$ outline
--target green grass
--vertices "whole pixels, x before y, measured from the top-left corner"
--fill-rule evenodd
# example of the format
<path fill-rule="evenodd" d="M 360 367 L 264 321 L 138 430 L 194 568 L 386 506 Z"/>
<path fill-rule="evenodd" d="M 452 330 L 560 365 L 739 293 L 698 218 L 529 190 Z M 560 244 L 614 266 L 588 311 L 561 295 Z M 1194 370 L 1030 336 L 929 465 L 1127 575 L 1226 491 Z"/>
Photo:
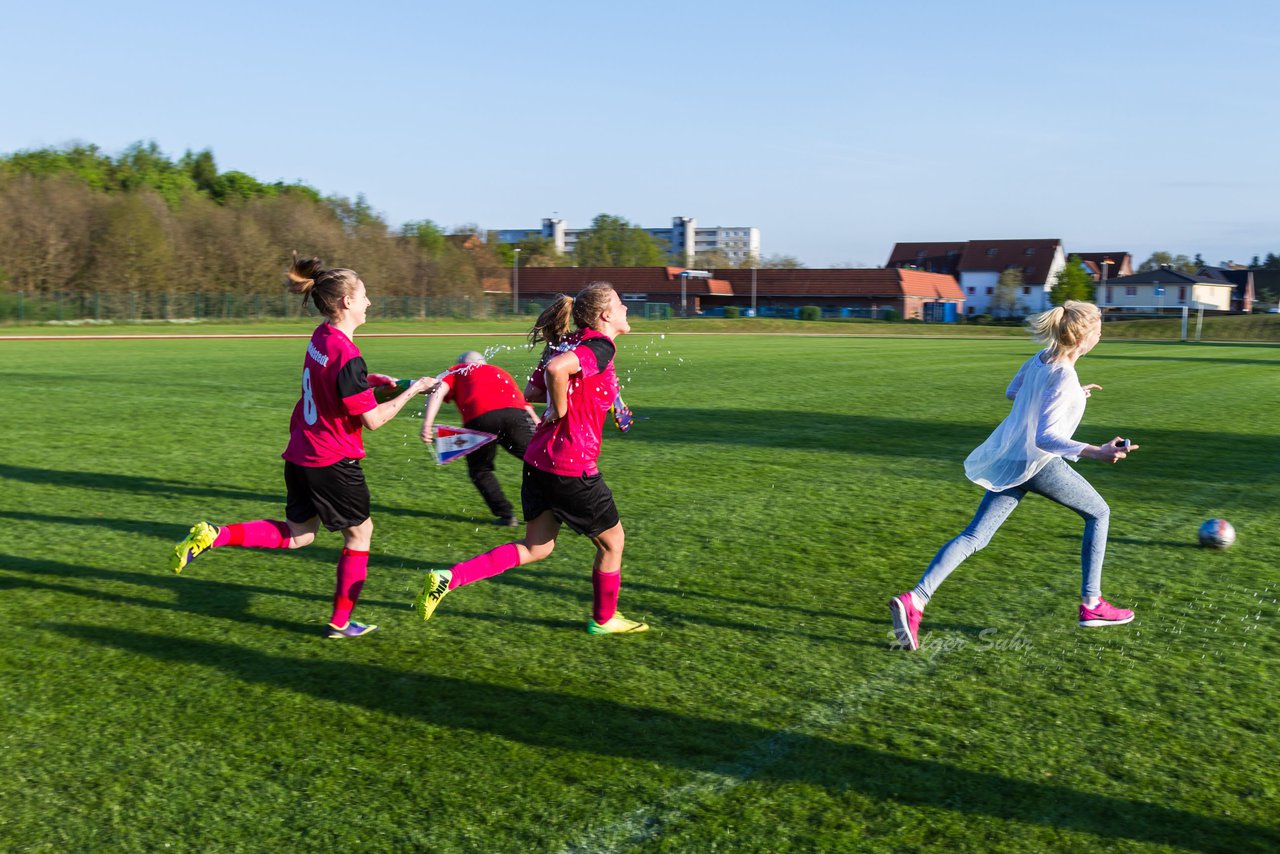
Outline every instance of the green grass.
<path fill-rule="evenodd" d="M 633 316 L 634 334 L 696 333 L 709 334 L 739 333 L 819 336 L 846 335 L 912 337 L 1027 338 L 1027 329 L 1017 324 L 932 324 L 861 319 L 807 321 L 773 318 L 694 318 L 647 321 Z M 138 336 L 200 334 L 307 335 L 306 320 L 266 320 L 252 323 L 172 321 L 152 321 L 141 323 L 101 323 L 81 322 L 10 325 L 0 324 L 0 338 L 20 336 Z M 468 337 L 476 334 L 521 337 L 528 332 L 530 318 L 500 318 L 481 320 L 446 318 L 427 318 L 418 320 L 395 320 L 375 319 L 360 330 L 365 337 L 380 334 L 420 334 Z M 1264 314 L 1205 317 L 1200 335 L 1203 341 L 1280 342 L 1280 316 Z M 1106 336 L 1110 339 L 1181 340 L 1181 318 L 1108 322 Z M 1195 340 L 1196 320 L 1192 316 L 1187 333 Z"/>
<path fill-rule="evenodd" d="M 282 516 L 281 460 L 301 352 L 298 339 L 2 341 L 6 452 L 0 465 L 0 601 L 7 635 L 0 649 L 0 849 L 18 851 L 817 851 L 988 850 L 1271 851 L 1280 847 L 1279 696 L 1276 691 L 1280 442 L 1275 427 L 1280 347 L 1106 341 L 1079 365 L 1083 381 L 1100 383 L 1078 436 L 1098 442 L 1122 432 L 1143 447 L 1120 466 L 1079 465 L 1114 509 L 1104 594 L 1139 613 L 1130 627 L 1077 629 L 1079 519 L 1041 499 L 1028 498 L 990 545 L 954 573 L 928 610 L 922 655 L 890 650 L 885 599 L 913 584 L 935 550 L 968 521 L 981 492 L 962 478 L 961 460 L 1007 412 L 1003 386 L 1030 350 L 1026 341 L 771 336 L 691 337 L 640 331 L 623 340 L 618 363 L 638 422 L 630 433 L 607 435 L 602 463 L 628 530 L 621 609 L 653 624 L 647 636 L 588 637 L 590 542 L 567 533 L 549 560 L 452 593 L 426 626 L 407 607 L 422 574 L 502 543 L 460 464 L 435 468 L 418 442 L 413 412 L 366 437 L 376 527 L 370 576 L 357 615 L 383 627 L 357 642 L 322 640 L 340 538 L 330 533 L 299 552 L 216 549 L 176 578 L 165 569 L 166 552 L 190 524 Z M 371 369 L 405 375 L 442 369 L 464 345 L 456 339 L 371 338 L 361 342 Z M 1219 514 L 1235 523 L 1241 541 L 1225 553 L 1194 547 L 1198 523 Z M 532 359 L 518 348 L 494 359 L 520 376 Z M 498 474 L 514 498 L 519 466 L 504 456 Z"/>

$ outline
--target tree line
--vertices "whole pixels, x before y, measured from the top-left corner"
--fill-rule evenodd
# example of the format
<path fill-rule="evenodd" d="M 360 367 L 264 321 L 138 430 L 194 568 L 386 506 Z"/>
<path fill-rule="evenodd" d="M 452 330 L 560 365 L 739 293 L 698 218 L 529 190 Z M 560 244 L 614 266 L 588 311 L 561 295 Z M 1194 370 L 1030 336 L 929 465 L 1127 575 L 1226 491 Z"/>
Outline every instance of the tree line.
<path fill-rule="evenodd" d="M 220 171 L 210 150 L 169 158 L 153 143 L 138 142 L 114 157 L 87 143 L 0 155 L 0 291 L 36 295 L 72 292 L 121 293 L 125 292 L 276 294 L 292 248 L 357 270 L 385 296 L 480 297 L 486 281 L 508 277 L 518 249 L 520 266 L 657 266 L 678 263 L 663 243 L 620 217 L 601 213 L 581 237 L 575 256 L 560 255 L 548 239 L 532 238 L 516 245 L 498 244 L 473 224 L 445 229 L 427 218 L 392 227 L 360 195 L 353 199 L 323 193 L 303 183 L 265 183 L 241 171 Z M 793 257 L 777 256 L 765 260 L 773 266 L 800 266 Z M 697 259 L 708 266 L 731 266 L 713 254 Z"/>
<path fill-rule="evenodd" d="M 0 157 L 0 289 L 36 295 L 80 291 L 108 293 L 135 292 L 278 294 L 289 251 L 294 248 L 358 270 L 382 292 L 401 295 L 456 296 L 480 294 L 485 277 L 503 275 L 500 258 L 469 233 L 448 234 L 428 220 L 391 228 L 362 197 L 325 196 L 303 183 L 264 183 L 240 171 L 220 172 L 208 150 L 169 159 L 153 144 L 136 143 L 114 158 L 91 145 L 23 152 Z"/>

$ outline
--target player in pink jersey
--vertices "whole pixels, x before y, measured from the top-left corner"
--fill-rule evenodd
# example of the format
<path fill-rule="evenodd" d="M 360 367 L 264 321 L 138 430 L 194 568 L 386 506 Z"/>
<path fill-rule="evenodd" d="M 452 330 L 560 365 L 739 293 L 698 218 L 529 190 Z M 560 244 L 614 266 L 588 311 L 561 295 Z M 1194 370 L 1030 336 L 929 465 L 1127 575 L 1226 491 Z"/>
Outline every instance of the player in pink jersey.
<path fill-rule="evenodd" d="M 530 333 L 530 345 L 546 341 L 545 352 L 525 391 L 526 399 L 549 404 L 525 454 L 521 499 L 526 528 L 524 539 L 509 543 L 446 569 L 430 572 L 414 604 L 424 620 L 429 619 L 444 596 L 453 589 L 550 556 L 562 523 L 593 540 L 598 551 L 593 566 L 593 614 L 586 627 L 590 634 L 626 634 L 647 631 L 647 624 L 627 619 L 617 612 L 624 534 L 613 497 L 597 467 L 603 423 L 619 387 L 614 366 L 615 338 L 630 331 L 626 307 L 610 284 L 595 281 L 573 298 L 563 295 L 541 314 Z"/>
<path fill-rule="evenodd" d="M 256 548 L 300 548 L 312 543 L 322 522 L 329 531 L 342 531 L 344 546 L 338 565 L 333 610 L 326 637 L 332 638 L 358 637 L 377 628 L 350 619 L 365 579 L 373 526 L 369 513 L 370 495 L 359 461 L 365 456 L 361 430 L 376 429 L 391 420 L 411 398 L 436 383 L 433 377 L 421 377 L 393 399 L 378 404 L 369 383 L 394 384 L 395 378 L 369 374 L 353 337 L 355 330 L 365 322 L 370 303 L 364 284 L 352 269 L 325 269 L 318 258 L 299 260 L 296 253 L 287 278 L 289 290 L 311 300 L 326 319 L 312 334 L 303 360 L 300 398 L 291 415 L 289 442 L 285 450 L 286 521 L 260 520 L 216 527 L 200 521 L 173 550 L 170 567 L 177 573 L 210 547 L 237 546 Z"/>

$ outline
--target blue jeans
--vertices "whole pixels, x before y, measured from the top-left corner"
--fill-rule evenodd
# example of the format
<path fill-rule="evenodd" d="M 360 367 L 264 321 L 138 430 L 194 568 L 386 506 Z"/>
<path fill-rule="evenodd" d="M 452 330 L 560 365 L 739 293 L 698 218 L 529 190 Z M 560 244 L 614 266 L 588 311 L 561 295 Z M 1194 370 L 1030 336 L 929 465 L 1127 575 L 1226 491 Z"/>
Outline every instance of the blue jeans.
<path fill-rule="evenodd" d="M 1093 487 L 1059 456 L 1026 482 L 999 492 L 986 492 L 973 519 L 962 533 L 943 546 L 937 553 L 913 591 L 922 601 L 927 602 L 938 587 L 955 568 L 968 557 L 985 546 L 1027 493 L 1039 494 L 1078 513 L 1085 521 L 1081 552 L 1082 578 L 1082 597 L 1100 596 L 1100 582 L 1109 524 L 1109 507 Z"/>

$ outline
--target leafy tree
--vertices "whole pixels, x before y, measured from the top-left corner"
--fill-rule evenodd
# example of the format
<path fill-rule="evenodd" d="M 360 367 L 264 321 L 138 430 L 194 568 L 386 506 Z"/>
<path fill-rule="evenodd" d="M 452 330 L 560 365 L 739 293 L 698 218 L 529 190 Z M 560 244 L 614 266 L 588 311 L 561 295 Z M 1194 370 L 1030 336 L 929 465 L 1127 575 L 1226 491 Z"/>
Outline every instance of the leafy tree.
<path fill-rule="evenodd" d="M 1012 316 L 1016 312 L 1018 305 L 1018 295 L 1020 290 L 1024 285 L 1024 275 L 1021 268 L 1010 268 L 1002 272 L 993 293 L 990 305 L 993 316 Z"/>
<path fill-rule="evenodd" d="M 1264 270 L 1280 270 L 1280 256 L 1269 252 L 1266 256 L 1261 266 Z"/>
<path fill-rule="evenodd" d="M 1255 269 L 1261 267 L 1261 260 L 1259 256 L 1255 254 L 1249 264 L 1250 269 Z"/>
<path fill-rule="evenodd" d="M 507 267 L 513 266 L 515 258 L 515 250 L 520 249 L 520 267 L 557 267 L 567 265 L 571 260 L 557 251 L 553 239 L 539 235 L 532 235 L 512 244 L 498 243 L 491 240 L 490 244 L 502 264 Z"/>
<path fill-rule="evenodd" d="M 220 199 L 221 195 L 218 183 L 218 173 L 213 154 L 210 149 L 205 149 L 195 154 L 187 151 L 180 160 L 180 164 L 191 177 L 197 188 L 214 198 Z"/>
<path fill-rule="evenodd" d="M 804 268 L 806 265 L 794 256 L 783 254 L 773 254 L 760 259 L 759 268 L 794 269 Z"/>
<path fill-rule="evenodd" d="M 758 257 L 748 254 L 738 259 L 732 257 L 722 250 L 712 250 L 708 252 L 697 253 L 694 258 L 694 267 L 701 269 L 749 269 L 760 266 Z M 790 259 L 802 267 L 796 259 Z"/>
<path fill-rule="evenodd" d="M 114 195 L 100 212 L 100 220 L 95 225 L 92 265 L 86 270 L 86 280 L 92 289 L 107 292 L 130 292 L 148 290 L 165 290 L 168 282 L 179 278 L 173 243 L 167 238 L 167 209 L 162 199 L 152 191 Z"/>
<path fill-rule="evenodd" d="M 1166 251 L 1156 251 L 1145 261 L 1140 264 L 1137 272 L 1145 272 L 1159 269 L 1166 266 L 1179 272 L 1195 273 L 1199 269 L 1192 260 L 1185 255 L 1173 255 Z"/>
<path fill-rule="evenodd" d="M 439 257 L 444 250 L 446 239 L 444 231 L 430 219 L 403 224 L 401 231 L 402 236 L 410 239 L 419 250 L 431 257 Z"/>
<path fill-rule="evenodd" d="M 1197 252 L 1194 257 L 1192 261 L 1197 270 L 1201 269 L 1206 266 L 1201 253 Z"/>
<path fill-rule="evenodd" d="M 1055 305 L 1060 305 L 1069 300 L 1093 301 L 1095 290 L 1092 276 L 1077 254 L 1069 257 L 1067 265 L 1057 274 L 1049 295 L 1050 302 Z"/>
<path fill-rule="evenodd" d="M 647 232 L 620 217 L 601 213 L 593 219 L 591 227 L 579 235 L 574 255 L 578 266 L 621 267 L 646 266 L 665 266 L 668 261 L 668 250 L 664 243 L 656 239 Z"/>

